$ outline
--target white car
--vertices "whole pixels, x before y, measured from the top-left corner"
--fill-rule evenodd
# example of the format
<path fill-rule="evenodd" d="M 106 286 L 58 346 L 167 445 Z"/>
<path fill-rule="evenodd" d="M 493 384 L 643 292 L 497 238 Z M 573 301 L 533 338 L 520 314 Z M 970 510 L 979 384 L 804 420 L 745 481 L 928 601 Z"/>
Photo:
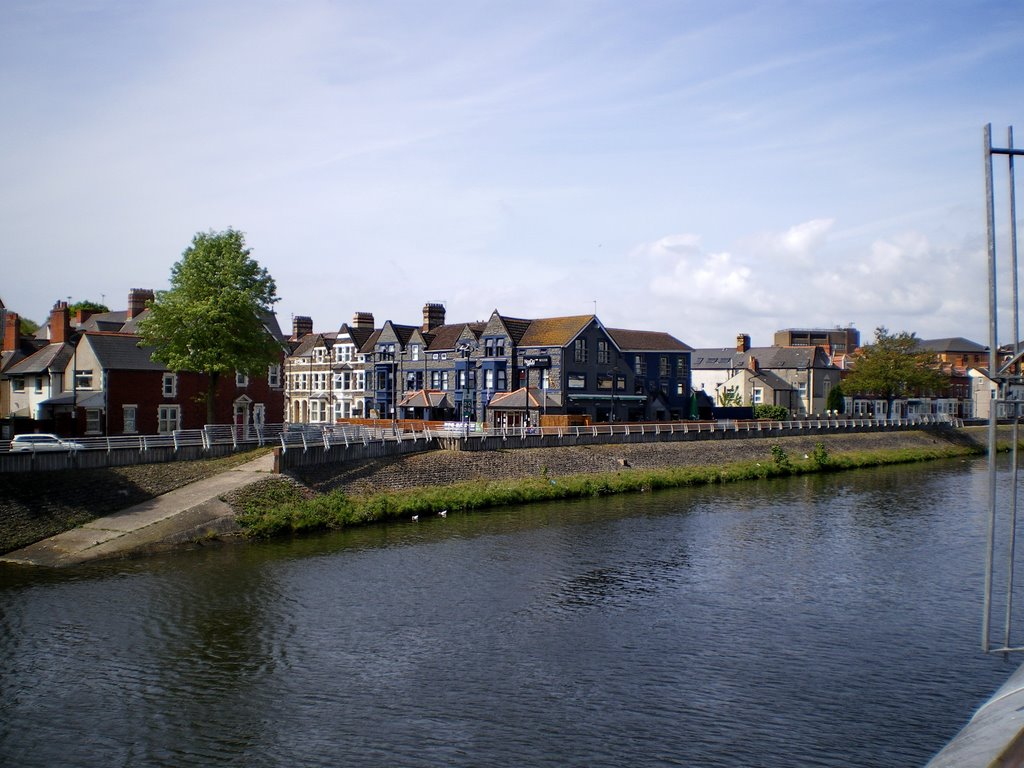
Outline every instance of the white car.
<path fill-rule="evenodd" d="M 41 433 L 16 435 L 10 442 L 10 451 L 15 452 L 40 452 L 73 451 L 85 448 L 81 443 L 65 440 L 53 434 Z"/>

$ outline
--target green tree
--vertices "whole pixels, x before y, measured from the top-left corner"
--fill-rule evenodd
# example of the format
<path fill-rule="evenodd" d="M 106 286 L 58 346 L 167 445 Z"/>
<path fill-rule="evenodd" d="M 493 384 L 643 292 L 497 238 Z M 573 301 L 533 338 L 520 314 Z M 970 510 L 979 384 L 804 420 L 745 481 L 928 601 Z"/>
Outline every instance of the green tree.
<path fill-rule="evenodd" d="M 214 423 L 216 390 L 221 375 L 239 372 L 249 375 L 266 370 L 267 366 L 277 361 L 280 349 L 277 341 L 266 328 L 263 319 L 277 300 L 275 280 L 250 255 L 242 233 L 230 228 L 222 232 L 197 233 L 179 261 L 172 268 L 169 290 L 157 292 L 148 316 L 139 325 L 143 343 L 155 347 L 153 358 L 174 371 L 192 371 L 208 374 L 209 385 L 206 395 L 207 423 Z"/>
<path fill-rule="evenodd" d="M 840 384 L 829 390 L 826 400 L 826 409 L 835 412 L 844 412 L 845 408 L 844 392 Z"/>
<path fill-rule="evenodd" d="M 22 317 L 20 319 L 22 335 L 26 335 L 30 336 L 35 334 L 39 329 L 40 327 L 38 323 L 28 318 Z"/>
<path fill-rule="evenodd" d="M 875 343 L 865 347 L 854 357 L 852 367 L 843 382 L 844 391 L 851 394 L 870 395 L 887 401 L 887 412 L 891 416 L 893 403 L 896 399 L 914 395 L 924 395 L 944 389 L 948 384 L 948 379 L 936 367 L 933 353 L 919 350 L 919 341 L 914 333 L 902 332 L 891 335 L 885 327 L 878 327 L 875 332 Z"/>
<path fill-rule="evenodd" d="M 103 304 L 89 300 L 82 300 L 70 305 L 69 310 L 72 316 L 80 310 L 90 311 L 96 313 L 105 313 L 110 311 L 109 307 Z"/>

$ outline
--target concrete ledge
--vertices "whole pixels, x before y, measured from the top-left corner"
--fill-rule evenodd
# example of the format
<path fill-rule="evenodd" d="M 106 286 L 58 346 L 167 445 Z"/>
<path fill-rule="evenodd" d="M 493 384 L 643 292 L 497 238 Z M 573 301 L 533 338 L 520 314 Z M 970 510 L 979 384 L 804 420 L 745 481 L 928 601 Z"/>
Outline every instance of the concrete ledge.
<path fill-rule="evenodd" d="M 950 743 L 927 764 L 927 768 L 954 768 L 1010 766 L 1024 766 L 1024 675 L 1023 665 L 1010 678 L 987 702 L 980 707 L 968 723 Z"/>

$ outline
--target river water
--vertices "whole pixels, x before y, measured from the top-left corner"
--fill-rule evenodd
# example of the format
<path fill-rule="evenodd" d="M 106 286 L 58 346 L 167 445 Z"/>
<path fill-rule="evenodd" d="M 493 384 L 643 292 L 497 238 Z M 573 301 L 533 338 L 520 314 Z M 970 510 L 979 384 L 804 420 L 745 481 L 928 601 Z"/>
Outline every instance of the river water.
<path fill-rule="evenodd" d="M 56 572 L 0 568 L 0 766 L 765 766 L 922 766 L 1021 662 L 979 652 L 987 480 L 984 461 L 948 462 L 460 514 L 285 542 L 222 546 Z"/>

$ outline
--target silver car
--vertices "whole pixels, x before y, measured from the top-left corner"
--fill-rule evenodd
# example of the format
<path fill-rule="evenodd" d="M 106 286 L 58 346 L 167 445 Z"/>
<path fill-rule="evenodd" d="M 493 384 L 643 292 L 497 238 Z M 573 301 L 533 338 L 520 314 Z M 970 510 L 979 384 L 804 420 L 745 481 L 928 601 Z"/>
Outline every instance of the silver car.
<path fill-rule="evenodd" d="M 46 433 L 18 434 L 10 441 L 10 451 L 15 452 L 40 452 L 73 451 L 85 448 L 81 443 L 65 440 L 55 435 Z"/>

